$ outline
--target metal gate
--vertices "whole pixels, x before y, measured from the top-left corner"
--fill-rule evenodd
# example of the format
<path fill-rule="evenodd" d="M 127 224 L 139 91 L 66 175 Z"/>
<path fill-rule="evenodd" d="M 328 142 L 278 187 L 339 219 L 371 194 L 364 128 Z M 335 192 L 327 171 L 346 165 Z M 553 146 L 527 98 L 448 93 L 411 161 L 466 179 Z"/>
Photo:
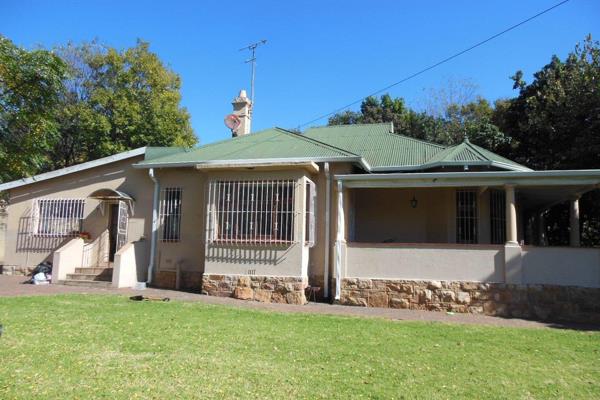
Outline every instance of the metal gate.
<path fill-rule="evenodd" d="M 123 247 L 127 242 L 127 236 L 129 213 L 129 208 L 126 202 L 122 200 L 119 201 L 118 214 L 117 234 L 116 243 L 116 251 Z"/>

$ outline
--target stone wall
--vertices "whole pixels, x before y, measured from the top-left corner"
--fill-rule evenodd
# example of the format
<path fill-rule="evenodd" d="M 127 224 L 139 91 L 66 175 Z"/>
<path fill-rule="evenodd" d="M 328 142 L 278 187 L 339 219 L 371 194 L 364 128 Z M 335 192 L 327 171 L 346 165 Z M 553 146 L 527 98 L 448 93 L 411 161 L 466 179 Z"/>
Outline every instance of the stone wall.
<path fill-rule="evenodd" d="M 0 274 L 7 275 L 27 276 L 31 275 L 31 274 L 35 268 L 35 267 L 20 266 L 6 265 L 1 265 L 0 268 Z"/>
<path fill-rule="evenodd" d="M 205 274 L 202 279 L 202 292 L 208 295 L 226 297 L 270 303 L 305 304 L 307 302 L 305 290 L 308 285 L 308 278 L 298 277 L 255 276 L 237 275 L 227 275 Z"/>
<path fill-rule="evenodd" d="M 495 316 L 589 323 L 600 323 L 600 289 L 569 286 L 543 285 L 521 285 L 489 283 L 446 281 L 423 281 L 346 278 L 342 280 L 340 304 L 370 307 L 400 308 L 418 310 L 445 311 L 482 314 Z"/>

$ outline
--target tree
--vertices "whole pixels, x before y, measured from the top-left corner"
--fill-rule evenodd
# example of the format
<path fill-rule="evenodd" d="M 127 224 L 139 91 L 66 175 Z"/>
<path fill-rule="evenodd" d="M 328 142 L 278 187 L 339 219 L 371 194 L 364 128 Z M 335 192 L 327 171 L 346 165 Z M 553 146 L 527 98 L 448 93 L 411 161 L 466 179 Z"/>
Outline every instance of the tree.
<path fill-rule="evenodd" d="M 517 71 L 513 77 L 514 88 L 519 90 L 519 94 L 516 98 L 497 103 L 493 121 L 510 136 L 512 143 L 505 155 L 535 169 L 575 169 L 600 168 L 600 45 L 589 36 L 582 42 L 563 61 L 557 56 L 552 57 L 550 63 L 534 74 L 534 80 L 529 84 L 523 80 L 523 71 Z M 600 195 L 595 191 L 581 198 L 583 229 L 582 242 L 588 245 L 600 243 L 600 210 L 597 205 L 600 201 Z M 568 214 L 565 207 L 554 207 L 547 218 L 550 227 L 557 226 L 567 226 Z M 556 244 L 564 244 L 568 238 L 560 235 L 560 231 L 550 228 L 550 240 Z"/>
<path fill-rule="evenodd" d="M 180 90 L 181 84 L 179 76 L 164 66 L 158 56 L 150 51 L 148 43 L 139 40 L 135 47 L 121 51 L 103 46 L 93 42 L 77 46 L 70 44 L 56 50 L 69 66 L 69 77 L 65 83 L 67 89 L 61 99 L 61 112 L 58 117 L 60 124 L 60 140 L 55 149 L 55 167 L 62 167 L 143 146 L 192 146 L 198 142 L 191 127 L 189 114 L 186 109 L 180 106 L 181 98 Z"/>
<path fill-rule="evenodd" d="M 57 143 L 58 127 L 55 117 L 65 71 L 64 62 L 51 52 L 40 49 L 28 51 L 18 47 L 8 39 L 0 35 L 0 166 L 0 182 L 15 179 L 36 173 L 50 163 L 47 152 Z"/>

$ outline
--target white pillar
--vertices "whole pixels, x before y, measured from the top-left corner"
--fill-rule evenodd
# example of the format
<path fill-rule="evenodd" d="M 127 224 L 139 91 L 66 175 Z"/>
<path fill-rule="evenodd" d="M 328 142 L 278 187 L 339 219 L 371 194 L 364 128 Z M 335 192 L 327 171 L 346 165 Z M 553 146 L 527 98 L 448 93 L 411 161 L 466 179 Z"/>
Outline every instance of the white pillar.
<path fill-rule="evenodd" d="M 575 247 L 580 247 L 580 223 L 579 202 L 579 198 L 575 197 L 570 200 L 570 246 Z"/>
<path fill-rule="evenodd" d="M 506 202 L 506 240 L 507 244 L 518 245 L 517 236 L 517 216 L 516 207 L 514 186 L 505 186 Z"/>
<path fill-rule="evenodd" d="M 538 214 L 537 219 L 538 238 L 539 238 L 538 246 L 545 246 L 547 245 L 546 238 L 546 232 L 545 211 L 543 211 Z"/>
<path fill-rule="evenodd" d="M 335 300 L 340 300 L 341 288 L 343 252 L 343 246 L 345 242 L 345 224 L 344 207 L 343 188 L 343 184 L 341 180 L 338 180 L 337 185 L 337 197 L 338 201 L 337 214 L 337 231 L 335 247 L 335 271 L 336 277 Z"/>

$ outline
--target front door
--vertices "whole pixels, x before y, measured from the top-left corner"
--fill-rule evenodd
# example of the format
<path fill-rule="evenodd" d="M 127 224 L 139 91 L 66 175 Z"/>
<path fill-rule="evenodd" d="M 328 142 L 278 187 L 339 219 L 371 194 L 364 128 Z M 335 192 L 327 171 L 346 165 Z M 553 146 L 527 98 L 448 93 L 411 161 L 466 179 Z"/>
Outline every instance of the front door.
<path fill-rule="evenodd" d="M 109 223 L 109 261 L 112 262 L 114 261 L 114 256 L 117 250 L 118 223 L 119 219 L 119 204 L 110 204 Z"/>

